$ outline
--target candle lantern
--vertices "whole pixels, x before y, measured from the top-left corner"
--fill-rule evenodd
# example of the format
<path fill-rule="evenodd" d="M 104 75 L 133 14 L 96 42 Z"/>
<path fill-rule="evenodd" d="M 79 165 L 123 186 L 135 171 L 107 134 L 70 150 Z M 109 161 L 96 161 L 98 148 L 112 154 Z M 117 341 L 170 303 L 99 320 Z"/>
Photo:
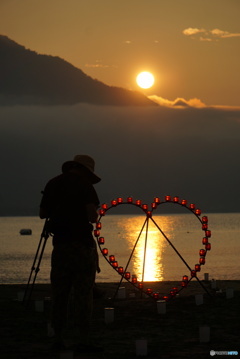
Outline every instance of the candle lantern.
<path fill-rule="evenodd" d="M 183 199 L 181 202 L 182 205 L 185 206 L 187 205 L 187 200 Z"/>
<path fill-rule="evenodd" d="M 150 218 L 152 217 L 152 212 L 151 211 L 147 211 L 147 217 Z"/>
<path fill-rule="evenodd" d="M 100 209 L 99 211 L 99 215 L 102 216 L 106 215 L 105 214 L 105 210 L 104 209 Z"/>
<path fill-rule="evenodd" d="M 123 198 L 119 197 L 118 199 L 117 197 L 117 202 L 118 204 L 123 203 Z"/>
<path fill-rule="evenodd" d="M 205 246 L 206 250 L 211 250 L 211 243 L 207 243 Z"/>
<path fill-rule="evenodd" d="M 181 284 L 182 287 L 186 287 L 188 283 L 187 281 L 182 281 Z"/>
<path fill-rule="evenodd" d="M 205 257 L 200 257 L 199 262 L 202 266 L 203 265 L 205 264 Z"/>
<path fill-rule="evenodd" d="M 191 270 L 191 277 L 196 277 L 196 272 L 198 271 L 194 270 Z"/>
<path fill-rule="evenodd" d="M 165 201 L 167 202 L 171 201 L 171 196 L 167 195 L 166 197 L 165 195 Z"/>
<path fill-rule="evenodd" d="M 200 216 L 201 214 L 201 210 L 200 209 L 196 209 L 195 212 L 196 215 Z"/>
<path fill-rule="evenodd" d="M 206 237 L 205 236 L 202 240 L 202 244 L 207 244 L 208 242 L 208 238 Z"/>
<path fill-rule="evenodd" d="M 158 197 L 154 197 L 154 201 L 156 204 L 160 204 L 160 198 Z"/>
<path fill-rule="evenodd" d="M 108 207 L 109 206 L 105 203 L 101 205 L 102 209 L 106 210 Z"/>
<path fill-rule="evenodd" d="M 163 295 L 163 300 L 168 301 L 169 300 L 169 296 L 165 295 L 164 297 Z"/>
<path fill-rule="evenodd" d="M 116 206 L 117 205 L 117 201 L 116 200 L 112 200 L 111 203 L 112 206 Z"/>
<path fill-rule="evenodd" d="M 118 272 L 119 274 L 123 274 L 124 270 L 123 267 L 119 266 L 121 267 L 118 267 Z"/>
<path fill-rule="evenodd" d="M 177 287 L 173 287 L 172 290 L 175 291 L 176 294 L 178 292 L 178 288 Z"/>
<path fill-rule="evenodd" d="M 98 243 L 101 245 L 102 245 L 106 242 L 105 241 L 104 237 L 99 237 L 98 239 Z"/>
<path fill-rule="evenodd" d="M 178 203 L 179 201 L 179 197 L 177 196 L 176 195 L 173 199 L 174 204 L 175 203 Z"/>
<path fill-rule="evenodd" d="M 142 204 L 142 209 L 146 211 L 147 209 L 148 211 L 148 205 L 146 204 Z"/>
<path fill-rule="evenodd" d="M 141 289 L 143 289 L 143 283 L 141 282 L 138 283 L 138 288 Z"/>
<path fill-rule="evenodd" d="M 210 230 L 206 230 L 205 233 L 206 237 L 210 238 L 211 236 L 211 231 Z"/>
<path fill-rule="evenodd" d="M 153 295 L 154 300 L 155 299 L 159 299 L 160 296 L 158 292 L 154 292 Z"/>
<path fill-rule="evenodd" d="M 110 255 L 109 257 L 109 261 L 112 262 L 116 261 L 115 260 L 115 256 L 114 255 Z"/>
<path fill-rule="evenodd" d="M 96 229 L 94 231 L 94 235 L 95 237 L 99 237 L 100 233 L 100 230 Z"/>
<path fill-rule="evenodd" d="M 126 280 L 127 279 L 130 279 L 131 275 L 130 272 L 125 272 L 124 276 Z"/>
<path fill-rule="evenodd" d="M 108 255 L 108 249 L 107 248 L 103 248 L 102 251 L 101 251 L 104 256 Z"/>
<path fill-rule="evenodd" d="M 136 200 L 135 204 L 138 206 L 141 206 L 141 200 Z"/>
<path fill-rule="evenodd" d="M 195 267 L 195 271 L 198 272 L 202 269 L 201 268 L 200 264 L 196 264 Z"/>
<path fill-rule="evenodd" d="M 147 288 L 146 291 L 147 294 L 152 294 L 153 290 L 151 288 Z"/>
<path fill-rule="evenodd" d="M 182 278 L 183 281 L 188 281 L 188 276 L 186 275 L 185 274 Z"/>
<path fill-rule="evenodd" d="M 174 290 L 170 290 L 170 294 L 172 297 L 176 295 L 176 292 Z"/>
<path fill-rule="evenodd" d="M 208 223 L 208 217 L 207 216 L 203 216 L 202 219 L 203 224 L 204 223 Z"/>
<path fill-rule="evenodd" d="M 195 208 L 195 204 L 191 203 L 190 205 L 189 203 L 189 208 L 192 210 L 196 209 Z"/>
<path fill-rule="evenodd" d="M 203 223 L 202 226 L 202 230 L 207 230 L 208 228 L 208 223 Z"/>
<path fill-rule="evenodd" d="M 127 199 L 127 203 L 132 203 L 133 202 L 133 198 L 132 197 L 128 197 Z"/>
<path fill-rule="evenodd" d="M 199 254 L 201 256 L 205 256 L 206 254 L 206 250 L 202 249 L 200 249 Z"/>
<path fill-rule="evenodd" d="M 137 283 L 137 279 L 136 275 L 132 275 L 132 283 Z"/>
<path fill-rule="evenodd" d="M 111 262 L 112 267 L 117 268 L 118 266 L 118 262 L 116 261 L 112 261 L 114 262 Z"/>
<path fill-rule="evenodd" d="M 101 229 L 102 228 L 101 223 L 102 222 L 97 222 L 96 225 L 96 229 Z"/>
<path fill-rule="evenodd" d="M 157 207 L 157 205 L 154 201 L 152 204 L 151 202 L 151 207 L 152 209 L 156 209 Z"/>

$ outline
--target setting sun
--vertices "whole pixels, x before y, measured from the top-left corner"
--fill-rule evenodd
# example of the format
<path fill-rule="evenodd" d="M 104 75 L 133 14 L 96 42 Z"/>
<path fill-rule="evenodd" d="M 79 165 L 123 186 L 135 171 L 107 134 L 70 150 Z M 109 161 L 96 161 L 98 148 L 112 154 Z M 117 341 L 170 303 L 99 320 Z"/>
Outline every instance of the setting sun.
<path fill-rule="evenodd" d="M 147 89 L 153 86 L 154 82 L 154 76 L 149 72 L 140 72 L 136 78 L 136 81 L 139 87 L 144 88 L 142 89 Z"/>

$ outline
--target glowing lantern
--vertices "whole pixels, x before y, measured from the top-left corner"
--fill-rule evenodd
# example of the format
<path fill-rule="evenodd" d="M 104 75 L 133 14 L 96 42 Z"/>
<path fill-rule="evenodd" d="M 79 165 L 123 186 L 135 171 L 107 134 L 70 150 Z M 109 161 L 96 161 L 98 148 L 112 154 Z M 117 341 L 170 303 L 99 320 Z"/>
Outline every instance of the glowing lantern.
<path fill-rule="evenodd" d="M 112 206 L 116 206 L 117 205 L 117 201 L 116 200 L 112 200 L 111 203 Z"/>
<path fill-rule="evenodd" d="M 182 205 L 185 206 L 187 205 L 187 200 L 183 199 L 181 202 Z"/>
<path fill-rule="evenodd" d="M 101 205 L 102 209 L 106 209 L 105 210 L 109 207 L 108 206 L 105 202 L 103 205 L 102 203 L 102 207 Z"/>
<path fill-rule="evenodd" d="M 132 197 L 128 197 L 127 199 L 127 203 L 132 203 L 133 202 L 133 198 Z"/>
<path fill-rule="evenodd" d="M 111 262 L 112 267 L 117 268 L 118 266 L 118 262 L 116 261 L 112 261 L 114 262 Z"/>
<path fill-rule="evenodd" d="M 207 251 L 211 250 L 211 243 L 207 243 L 205 246 L 205 248 Z"/>
<path fill-rule="evenodd" d="M 196 215 L 200 216 L 201 214 L 201 210 L 200 209 L 196 209 L 195 212 Z"/>
<path fill-rule="evenodd" d="M 119 274 L 123 274 L 124 270 L 123 267 L 118 267 L 118 272 Z"/>
<path fill-rule="evenodd" d="M 182 287 L 186 287 L 188 283 L 187 281 L 182 281 L 181 284 Z"/>
<path fill-rule="evenodd" d="M 141 206 L 141 200 L 136 200 L 135 204 L 139 206 Z"/>
<path fill-rule="evenodd" d="M 188 276 L 184 275 L 182 278 L 182 281 L 188 281 Z"/>
<path fill-rule="evenodd" d="M 196 270 L 191 270 L 191 277 L 196 277 Z"/>
<path fill-rule="evenodd" d="M 166 197 L 165 195 L 165 201 L 167 202 L 171 201 L 171 196 L 167 195 Z"/>
<path fill-rule="evenodd" d="M 170 294 L 172 297 L 176 295 L 176 292 L 174 290 L 170 290 Z"/>
<path fill-rule="evenodd" d="M 143 289 L 143 283 L 141 282 L 138 283 L 138 288 L 141 289 Z"/>
<path fill-rule="evenodd" d="M 153 290 L 151 288 L 147 288 L 146 291 L 147 294 L 152 294 Z"/>
<path fill-rule="evenodd" d="M 199 262 L 202 266 L 203 265 L 205 264 L 205 257 L 200 257 Z"/>
<path fill-rule="evenodd" d="M 208 223 L 203 223 L 202 226 L 202 230 L 207 230 L 208 226 Z"/>
<path fill-rule="evenodd" d="M 143 204 L 142 207 L 142 209 L 146 211 L 147 209 L 148 211 L 148 205 L 147 204 Z"/>
<path fill-rule="evenodd" d="M 114 255 L 110 255 L 109 257 L 109 261 L 112 262 L 116 261 L 115 260 L 115 256 Z"/>
<path fill-rule="evenodd" d="M 151 203 L 151 205 L 152 209 L 156 209 L 157 208 L 157 204 L 155 202 Z"/>
<path fill-rule="evenodd" d="M 98 243 L 101 245 L 102 245 L 106 242 L 105 241 L 104 237 L 99 237 L 98 239 Z"/>
<path fill-rule="evenodd" d="M 208 217 L 207 216 L 203 216 L 202 219 L 203 224 L 204 223 L 208 223 Z"/>
<path fill-rule="evenodd" d="M 118 204 L 123 203 L 123 198 L 119 197 L 118 199 L 117 197 L 117 202 Z"/>
<path fill-rule="evenodd" d="M 177 196 L 176 195 L 173 199 L 174 204 L 175 203 L 178 203 L 179 201 L 179 197 Z"/>
<path fill-rule="evenodd" d="M 130 279 L 131 275 L 130 272 L 125 272 L 124 276 L 126 279 Z"/>
<path fill-rule="evenodd" d="M 160 296 L 158 292 L 154 292 L 153 295 L 154 300 L 155 299 L 159 299 Z"/>
<path fill-rule="evenodd" d="M 206 238 L 207 236 L 208 238 L 211 237 L 211 232 L 212 231 L 209 230 L 205 231 Z"/>
<path fill-rule="evenodd" d="M 195 271 L 198 272 L 202 269 L 201 268 L 200 264 L 196 264 L 195 267 Z"/>
<path fill-rule="evenodd" d="M 189 203 L 189 208 L 192 210 L 196 209 L 195 208 L 195 204 L 191 203 L 190 205 Z"/>
<path fill-rule="evenodd" d="M 97 222 L 99 223 L 96 223 L 96 229 L 101 229 L 102 225 L 101 227 L 101 222 Z"/>
<path fill-rule="evenodd" d="M 201 256 L 205 256 L 206 255 L 206 251 L 204 249 L 200 249 L 199 254 Z"/>
<path fill-rule="evenodd" d="M 155 197 L 154 200 L 154 201 L 156 204 L 160 204 L 160 198 L 159 197 Z"/>
<path fill-rule="evenodd" d="M 96 229 L 94 231 L 94 236 L 97 237 L 100 235 L 100 230 Z"/>
<path fill-rule="evenodd" d="M 132 283 L 137 283 L 137 279 L 136 275 L 132 275 Z"/>
<path fill-rule="evenodd" d="M 173 287 L 172 290 L 173 290 L 177 293 L 178 292 L 178 288 L 177 287 Z"/>
<path fill-rule="evenodd" d="M 207 244 L 208 242 L 208 238 L 206 237 L 205 236 L 202 240 L 202 244 Z"/>
<path fill-rule="evenodd" d="M 99 212 L 100 216 L 104 216 L 105 214 L 105 210 L 104 209 L 100 209 Z"/>
<path fill-rule="evenodd" d="M 169 296 L 165 295 L 164 297 L 163 295 L 163 300 L 168 301 L 169 300 Z"/>
<path fill-rule="evenodd" d="M 108 249 L 107 248 L 103 248 L 102 251 L 101 251 L 104 256 L 108 255 Z"/>

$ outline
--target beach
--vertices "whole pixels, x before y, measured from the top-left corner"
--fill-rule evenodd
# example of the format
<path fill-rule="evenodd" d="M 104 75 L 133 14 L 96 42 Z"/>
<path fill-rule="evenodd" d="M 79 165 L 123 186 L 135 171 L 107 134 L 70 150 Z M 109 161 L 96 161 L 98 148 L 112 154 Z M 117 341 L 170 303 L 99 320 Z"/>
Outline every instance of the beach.
<path fill-rule="evenodd" d="M 136 340 L 144 339 L 147 346 L 147 354 L 139 357 L 168 359 L 195 358 L 201 359 L 210 357 L 210 351 L 239 351 L 239 335 L 240 331 L 239 316 L 240 281 L 216 281 L 217 287 L 212 289 L 211 281 L 207 282 L 202 281 L 203 286 L 199 285 L 198 281 L 192 280 L 188 286 L 166 304 L 166 314 L 158 314 L 156 301 L 147 296 L 142 296 L 140 292 L 128 282 L 120 284 L 126 291 L 126 298 L 113 298 L 119 283 L 96 283 L 97 289 L 95 293 L 91 335 L 92 342 L 103 347 L 104 351 L 98 354 L 72 354 L 72 346 L 74 334 L 73 318 L 70 303 L 68 327 L 65 340 L 73 358 L 108 358 L 124 359 L 137 357 L 136 346 Z M 35 284 L 27 309 L 18 297 L 25 288 L 25 285 L 10 285 L 0 285 L 1 343 L 1 359 L 34 358 L 38 359 L 47 358 L 60 358 L 68 354 L 57 352 L 51 350 L 52 338 L 49 331 L 51 300 L 50 284 Z M 201 342 L 199 338 L 199 330 L 200 326 L 207 326 L 211 329 L 209 342 Z M 160 287 L 163 292 L 176 283 L 168 282 L 158 283 L 154 282 L 145 284 L 154 289 Z M 114 308 L 114 321 L 106 325 L 104 316 L 105 308 Z M 36 312 L 35 305 L 36 301 L 44 302 L 44 311 Z M 203 294 L 203 304 L 196 305 L 195 294 Z M 226 288 L 233 288 L 233 297 L 226 298 Z"/>

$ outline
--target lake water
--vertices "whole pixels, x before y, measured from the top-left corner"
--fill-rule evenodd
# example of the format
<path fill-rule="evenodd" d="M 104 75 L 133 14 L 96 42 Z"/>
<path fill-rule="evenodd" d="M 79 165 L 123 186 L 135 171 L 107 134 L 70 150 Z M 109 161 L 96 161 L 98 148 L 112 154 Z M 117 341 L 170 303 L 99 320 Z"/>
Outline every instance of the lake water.
<path fill-rule="evenodd" d="M 132 256 L 128 268 L 128 272 L 137 276 L 138 280 L 153 281 L 180 281 L 183 275 L 189 275 L 189 269 L 172 248 L 166 238 L 166 236 L 188 264 L 192 270 L 199 261 L 199 250 L 203 248 L 202 239 L 206 233 L 202 230 L 201 222 L 194 214 L 187 214 L 155 215 L 153 218 L 156 224 L 150 219 L 146 224 L 144 216 L 132 214 L 128 215 L 106 215 L 101 218 L 102 228 L 99 235 L 104 238 L 105 243 L 100 248 L 108 248 L 108 255 L 114 255 L 119 266 L 126 267 L 131 252 Z M 44 222 L 37 217 L 0 217 L 0 284 L 14 283 L 19 284 L 26 283 L 28 279 L 39 242 Z M 212 249 L 207 252 L 205 265 L 201 266 L 201 271 L 197 274 L 200 279 L 204 279 L 204 273 L 209 273 L 210 278 L 222 280 L 240 280 L 240 267 L 239 263 L 240 243 L 240 213 L 208 214 L 209 228 L 212 233 L 210 240 Z M 50 237 L 47 242 L 37 279 L 37 283 L 49 283 L 50 265 L 52 242 Z M 121 278 L 100 252 L 100 259 L 101 273 L 97 274 L 96 282 L 118 282 Z M 19 231 L 24 228 L 32 229 L 32 235 L 20 235 Z M 137 244 L 133 253 L 132 250 L 137 240 Z"/>

